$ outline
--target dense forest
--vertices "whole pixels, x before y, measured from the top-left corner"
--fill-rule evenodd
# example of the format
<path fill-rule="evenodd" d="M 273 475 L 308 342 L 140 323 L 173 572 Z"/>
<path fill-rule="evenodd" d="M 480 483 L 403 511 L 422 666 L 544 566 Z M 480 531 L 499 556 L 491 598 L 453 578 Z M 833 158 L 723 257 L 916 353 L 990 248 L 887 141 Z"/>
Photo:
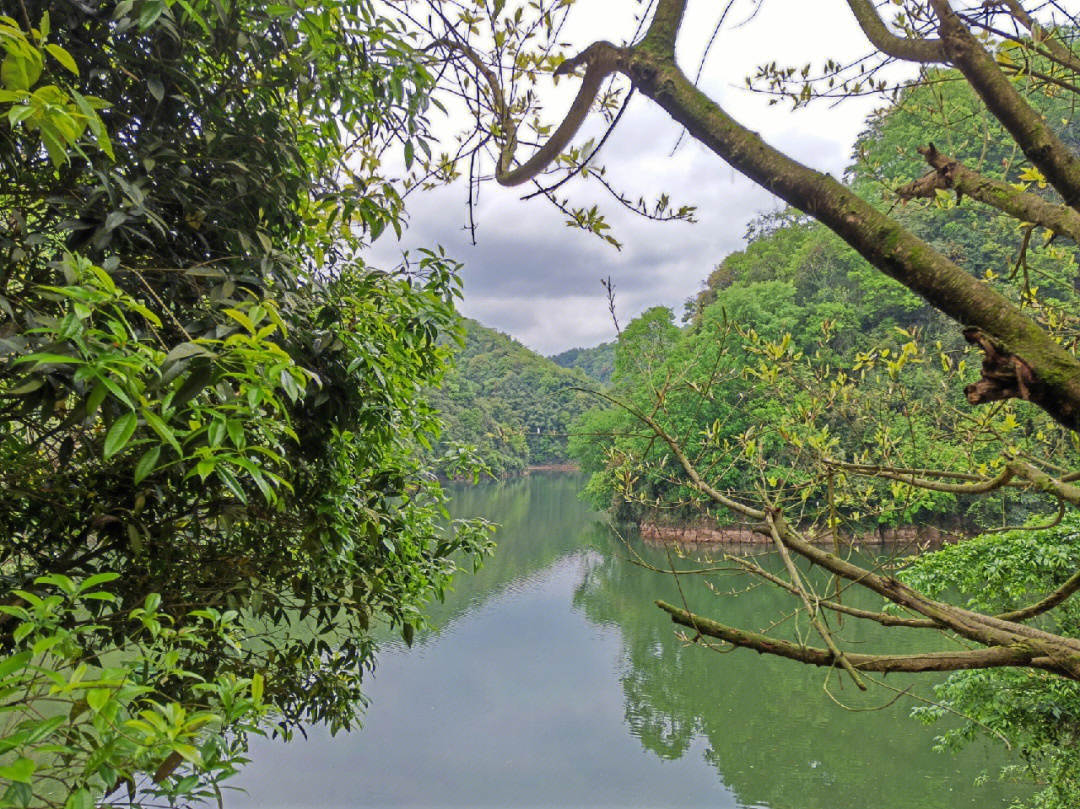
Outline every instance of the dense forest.
<path fill-rule="evenodd" d="M 549 358 L 558 365 L 568 368 L 578 368 L 590 377 L 605 384 L 610 382 L 614 369 L 614 362 L 615 342 L 606 342 L 595 346 L 587 348 L 579 347 L 570 349 Z"/>
<path fill-rule="evenodd" d="M 905 457 L 905 466 L 959 469 L 993 462 L 994 449 L 948 421 L 963 405 L 962 382 L 979 361 L 956 324 L 898 283 L 880 274 L 825 226 L 790 208 L 759 217 L 747 228 L 747 247 L 724 258 L 685 304 L 679 324 L 673 311 L 659 306 L 644 313 L 623 329 L 614 354 L 613 395 L 629 408 L 597 406 L 578 423 L 571 449 L 591 478 L 586 492 L 592 503 L 630 521 L 691 521 L 708 510 L 687 482 L 669 475 L 673 459 L 663 444 L 634 434 L 641 421 L 632 409 L 648 410 L 664 387 L 662 408 L 683 435 L 695 435 L 708 467 L 737 448 L 769 457 L 768 469 L 730 463 L 716 479 L 736 491 L 753 491 L 761 479 L 786 480 L 808 508 L 824 505 L 825 489 L 802 485 L 793 464 L 798 451 L 784 419 L 828 386 L 851 386 L 842 405 L 820 413 L 821 438 L 838 458 Z M 1012 279 L 1007 293 L 1046 319 L 1075 297 L 1076 248 L 1041 239 L 1030 244 L 1012 221 L 944 191 L 915 199 L 908 185 L 920 176 L 921 121 L 945 100 L 959 123 L 949 129 L 951 153 L 1020 188 L 1041 189 L 1037 175 L 1011 167 L 1016 157 L 978 114 L 979 102 L 965 85 L 946 81 L 908 93 L 898 104 L 875 115 L 857 145 L 845 180 L 943 253 L 990 281 Z M 839 517 L 853 533 L 919 522 L 970 529 L 1026 518 L 1029 500 L 1015 492 L 992 500 L 931 491 L 884 497 L 891 487 L 880 480 L 859 492 L 848 491 Z M 1007 408 L 1001 430 L 1025 449 L 1064 438 L 1046 415 Z M 1041 95 L 1039 101 L 1066 141 L 1079 135 L 1060 99 Z M 630 458 L 652 457 L 630 497 L 622 484 Z M 788 371 L 781 379 L 761 375 L 769 358 L 781 358 Z M 599 441 L 588 436 L 619 436 Z"/>
<path fill-rule="evenodd" d="M 462 341 L 455 346 L 453 367 L 447 372 L 440 385 L 430 391 L 430 402 L 441 414 L 445 426 L 434 449 L 437 455 L 457 457 L 454 448 L 469 447 L 490 475 L 501 476 L 521 473 L 531 466 L 565 464 L 569 460 L 567 445 L 571 424 L 595 402 L 585 390 L 597 388 L 597 382 L 581 370 L 566 368 L 528 349 L 513 338 L 468 319 L 463 319 L 464 332 Z"/>

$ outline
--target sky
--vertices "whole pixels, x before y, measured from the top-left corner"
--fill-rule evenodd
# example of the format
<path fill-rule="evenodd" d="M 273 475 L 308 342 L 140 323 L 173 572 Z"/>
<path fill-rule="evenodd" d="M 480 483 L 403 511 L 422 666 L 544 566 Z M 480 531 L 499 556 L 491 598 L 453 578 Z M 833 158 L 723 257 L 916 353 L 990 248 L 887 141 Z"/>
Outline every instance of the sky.
<path fill-rule="evenodd" d="M 575 180 L 562 189 L 576 205 L 599 203 L 622 246 L 621 252 L 591 234 L 565 226 L 566 217 L 542 198 L 522 202 L 523 191 L 484 184 L 476 211 L 476 245 L 465 228 L 467 211 L 465 183 L 409 196 L 409 226 L 402 238 L 384 237 L 373 246 L 374 264 L 398 264 L 402 251 L 439 244 L 464 265 L 462 313 L 509 334 L 543 355 L 597 344 L 617 336 L 600 279 L 610 277 L 615 286 L 617 315 L 621 325 L 653 305 L 671 306 L 680 315 L 684 301 L 699 290 L 707 275 L 725 256 L 742 248 L 748 223 L 762 213 L 777 210 L 783 204 L 688 137 L 672 155 L 681 129 L 648 99 L 637 95 L 598 158 L 615 185 L 634 199 L 668 193 L 674 205 L 697 205 L 696 223 L 653 223 L 622 209 L 594 182 Z M 770 61 L 799 67 L 809 61 L 819 68 L 828 57 L 844 62 L 859 59 L 873 51 L 842 0 L 761 0 L 760 11 L 747 23 L 755 0 L 738 0 L 711 50 L 699 84 L 734 117 L 795 158 L 819 170 L 841 175 L 868 114 L 882 102 L 858 98 L 835 107 L 823 101 L 793 112 L 789 102 L 769 106 L 768 97 L 745 89 L 745 77 Z M 635 27 L 636 0 L 580 0 L 563 36 L 581 46 L 597 39 L 625 42 Z M 714 0 L 691 0 L 676 51 L 685 72 L 692 75 L 724 4 Z M 603 121 L 595 112 L 575 142 L 603 134 Z M 547 107 L 552 113 L 569 105 L 567 90 Z M 432 121 L 436 130 L 450 122 Z"/>

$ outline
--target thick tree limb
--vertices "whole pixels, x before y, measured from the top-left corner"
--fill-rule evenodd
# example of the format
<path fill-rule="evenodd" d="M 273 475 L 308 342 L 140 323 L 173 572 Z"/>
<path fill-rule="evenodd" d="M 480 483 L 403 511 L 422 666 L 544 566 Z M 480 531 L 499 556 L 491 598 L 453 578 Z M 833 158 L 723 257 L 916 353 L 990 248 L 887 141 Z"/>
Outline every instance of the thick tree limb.
<path fill-rule="evenodd" d="M 1038 112 L 1031 107 L 959 16 L 953 10 L 948 0 L 929 0 L 939 20 L 939 31 L 948 59 L 964 76 L 992 113 L 1012 136 L 1027 158 L 1038 168 L 1069 206 L 1080 206 L 1080 162 L 1058 137 Z"/>
<path fill-rule="evenodd" d="M 915 198 L 934 198 L 938 190 L 952 190 L 995 208 L 1022 222 L 1034 223 L 1080 244 L 1080 211 L 1048 201 L 1037 195 L 1019 190 L 1006 182 L 990 178 L 964 166 L 958 161 L 939 152 L 931 145 L 918 149 L 933 170 L 921 178 L 898 189 L 896 193 L 903 201 Z"/>
<path fill-rule="evenodd" d="M 669 56 L 662 59 L 634 50 L 622 68 L 641 92 L 656 102 L 701 143 L 758 184 L 827 225 L 874 265 L 959 322 L 977 327 L 983 334 L 992 335 L 996 353 L 1021 358 L 1032 371 L 1035 380 L 1026 386 L 1031 400 L 1072 430 L 1080 429 L 1080 363 L 1010 301 L 940 254 L 924 242 L 831 177 L 808 168 L 775 149 L 730 117 L 719 105 L 693 85 Z"/>
<path fill-rule="evenodd" d="M 847 654 L 846 658 L 854 668 L 860 671 L 884 673 L 903 672 L 913 673 L 940 672 L 1001 667 L 1026 667 L 1047 670 L 1075 679 L 1069 672 L 1062 670 L 1052 658 L 1039 654 L 1038 650 L 1020 642 L 1016 645 L 952 652 L 938 652 L 904 655 Z M 670 615 L 674 623 L 687 627 L 704 636 L 720 639 L 736 646 L 797 661 L 808 665 L 832 667 L 838 665 L 837 657 L 827 649 L 799 645 L 755 632 L 737 629 L 692 613 L 658 600 L 655 604 Z"/>
<path fill-rule="evenodd" d="M 903 61 L 919 63 L 944 63 L 946 59 L 943 43 L 938 39 L 912 39 L 900 37 L 891 32 L 870 0 L 848 0 L 848 4 L 861 29 L 873 45 L 879 50 L 887 55 Z"/>

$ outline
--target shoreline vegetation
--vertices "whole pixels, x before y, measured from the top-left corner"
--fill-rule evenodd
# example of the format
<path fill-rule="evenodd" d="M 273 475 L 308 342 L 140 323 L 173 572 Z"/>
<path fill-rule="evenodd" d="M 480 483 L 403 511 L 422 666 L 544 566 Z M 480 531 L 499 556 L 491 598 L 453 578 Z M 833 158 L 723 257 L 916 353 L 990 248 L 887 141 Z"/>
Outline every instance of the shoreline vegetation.
<path fill-rule="evenodd" d="M 457 483 L 471 483 L 475 485 L 515 479 L 526 477 L 534 473 L 547 473 L 566 474 L 581 473 L 581 468 L 578 464 L 571 462 L 559 462 L 555 463 L 532 465 L 518 469 L 504 470 L 480 477 L 474 482 L 462 476 L 452 476 L 440 475 L 441 480 Z"/>

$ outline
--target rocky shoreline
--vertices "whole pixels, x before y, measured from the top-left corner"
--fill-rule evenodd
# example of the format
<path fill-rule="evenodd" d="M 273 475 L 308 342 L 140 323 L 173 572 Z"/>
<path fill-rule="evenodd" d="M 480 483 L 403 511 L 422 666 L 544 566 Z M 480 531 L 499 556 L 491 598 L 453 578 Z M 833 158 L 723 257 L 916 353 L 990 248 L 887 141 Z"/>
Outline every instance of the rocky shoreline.
<path fill-rule="evenodd" d="M 758 545 L 773 544 L 771 539 L 744 526 L 724 526 L 709 522 L 666 524 L 645 520 L 638 524 L 639 535 L 646 541 L 663 544 L 670 543 L 682 545 Z M 883 529 L 859 535 L 841 537 L 844 542 L 865 545 L 880 545 L 913 542 L 935 545 L 954 543 L 962 539 L 965 533 L 926 526 L 906 526 L 901 528 Z M 817 538 L 817 544 L 831 545 L 833 540 L 827 536 Z"/>

